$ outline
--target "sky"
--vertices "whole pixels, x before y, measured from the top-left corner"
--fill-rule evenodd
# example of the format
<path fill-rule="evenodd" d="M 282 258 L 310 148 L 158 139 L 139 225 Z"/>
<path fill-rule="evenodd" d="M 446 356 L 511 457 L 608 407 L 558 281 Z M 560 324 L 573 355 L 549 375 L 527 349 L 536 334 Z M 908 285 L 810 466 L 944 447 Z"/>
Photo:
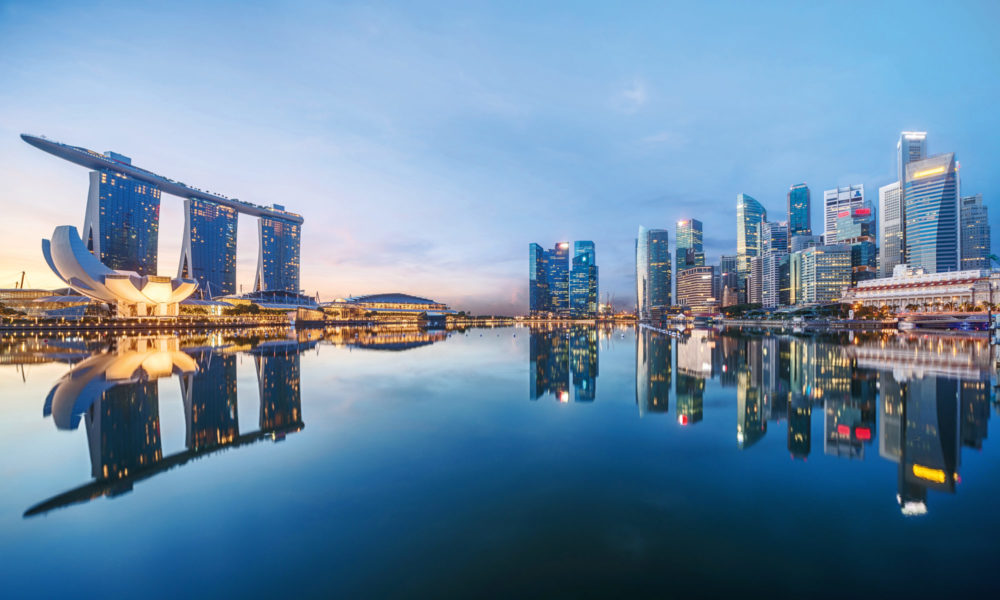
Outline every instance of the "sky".
<path fill-rule="evenodd" d="M 521 2 L 171 2 L 167 3 L 0 1 L 0 287 L 11 287 L 25 270 L 27 287 L 60 287 L 42 259 L 39 242 L 61 224 L 82 226 L 88 183 L 86 170 L 26 145 L 18 136 L 29 132 L 73 145 L 128 154 L 138 166 L 195 186 L 259 204 L 279 203 L 304 216 L 300 280 L 305 291 L 322 299 L 395 291 L 430 297 L 471 313 L 518 314 L 527 311 L 528 244 L 592 239 L 596 244 L 601 299 L 634 306 L 634 240 L 639 225 L 674 230 L 679 218 L 702 219 L 708 264 L 736 251 L 736 194 L 749 193 L 765 206 L 770 220 L 785 220 L 788 187 L 805 181 L 813 192 L 813 231 L 822 232 L 822 190 L 862 182 L 867 197 L 877 204 L 877 187 L 896 181 L 895 145 L 901 130 L 927 131 L 929 153 L 955 152 L 961 163 L 962 195 L 983 193 L 993 228 L 999 232 L 1000 134 L 1000 2 L 657 2 L 653 3 Z M 164 195 L 161 206 L 159 272 L 176 276 L 183 226 L 182 199 Z M 254 218 L 240 217 L 237 283 L 250 290 L 258 251 Z"/>

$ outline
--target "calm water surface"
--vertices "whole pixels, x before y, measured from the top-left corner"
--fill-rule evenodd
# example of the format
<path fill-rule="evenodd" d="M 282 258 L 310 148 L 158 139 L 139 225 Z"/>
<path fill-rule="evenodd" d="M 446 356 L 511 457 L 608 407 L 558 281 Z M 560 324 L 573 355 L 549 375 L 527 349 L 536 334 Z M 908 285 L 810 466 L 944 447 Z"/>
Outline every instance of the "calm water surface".
<path fill-rule="evenodd" d="M 994 352 L 985 338 L 920 335 L 797 336 L 699 331 L 672 337 L 651 330 L 578 328 L 508 328 L 445 332 L 341 330 L 299 335 L 276 332 L 198 338 L 0 338 L 0 440 L 4 485 L 0 500 L 0 567 L 5 597 L 133 594 L 137 597 L 329 596 L 472 596 L 516 597 L 664 595 L 819 596 L 998 597 L 1000 453 L 987 435 L 995 400 Z"/>

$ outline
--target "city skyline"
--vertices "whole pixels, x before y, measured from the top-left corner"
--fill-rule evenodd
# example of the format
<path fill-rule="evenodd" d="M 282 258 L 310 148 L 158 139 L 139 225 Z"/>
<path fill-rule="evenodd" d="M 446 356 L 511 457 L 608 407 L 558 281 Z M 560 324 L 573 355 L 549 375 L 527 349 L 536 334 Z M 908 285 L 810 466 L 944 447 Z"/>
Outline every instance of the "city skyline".
<path fill-rule="evenodd" d="M 31 287 L 61 287 L 45 265 L 37 242 L 60 223 L 82 227 L 87 172 L 34 151 L 17 138 L 31 132 L 90 148 L 126 153 L 139 165 L 258 204 L 281 203 L 310 219 L 302 235 L 302 288 L 325 299 L 398 290 L 436 298 L 472 313 L 526 313 L 523 243 L 532 239 L 572 239 L 580 231 L 602 249 L 601 289 L 627 308 L 633 303 L 635 227 L 668 228 L 682 218 L 704 222 L 706 265 L 736 252 L 732 223 L 735 194 L 746 193 L 761 202 L 773 221 L 786 220 L 788 188 L 805 181 L 816 204 L 824 190 L 862 183 L 870 200 L 897 178 L 896 141 L 901 131 L 928 131 L 934 152 L 953 152 L 962 161 L 962 194 L 981 194 L 987 207 L 1000 192 L 1000 175 L 990 168 L 1000 156 L 987 134 L 1000 120 L 988 104 L 1000 89 L 995 45 L 985 26 L 999 10 L 986 2 L 940 16 L 889 7 L 858 20 L 833 7 L 730 7 L 731 23 L 694 7 L 621 11 L 584 6 L 577 15 L 541 11 L 531 26 L 503 8 L 466 7 L 425 12 L 405 7 L 294 5 L 275 23 L 266 8 L 235 16 L 222 9 L 187 7 L 154 15 L 162 28 L 136 27 L 136 14 L 112 4 L 95 9 L 8 3 L 1 6 L 0 33 L 7 42 L 0 73 L 8 84 L 0 100 L 6 119 L 0 126 L 0 150 L 4 158 L 0 203 L 8 210 L 0 272 L 12 284 L 24 269 Z M 172 275 L 181 260 L 183 205 L 163 203 L 159 233 L 159 272 Z M 236 286 L 249 292 L 256 274 L 256 227 L 240 218 Z M 935 48 L 902 44 L 906 30 L 932 26 L 952 52 L 938 57 Z M 818 24 L 850 27 L 860 44 L 827 48 L 816 37 Z M 848 107 L 826 92 L 855 81 L 874 82 Z M 664 35 L 657 23 L 686 21 L 709 33 Z M 658 60 L 679 51 L 704 57 L 698 67 Z M 971 77 L 979 82 L 977 95 L 947 93 Z M 266 51 L 240 42 L 246 36 L 270 41 Z M 812 209 L 812 231 L 822 233 L 819 206 Z M 760 25 L 752 32 L 735 25 L 746 17 Z M 785 61 L 771 60 L 793 48 L 800 54 Z M 607 44 L 587 47 L 598 30 Z M 939 73 L 932 89 L 920 74 Z"/>

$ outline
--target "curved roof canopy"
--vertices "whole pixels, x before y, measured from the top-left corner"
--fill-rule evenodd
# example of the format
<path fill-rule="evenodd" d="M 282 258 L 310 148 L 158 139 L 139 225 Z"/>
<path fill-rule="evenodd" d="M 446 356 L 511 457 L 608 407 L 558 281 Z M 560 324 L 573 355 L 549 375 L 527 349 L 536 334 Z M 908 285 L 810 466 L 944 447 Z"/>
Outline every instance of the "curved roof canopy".
<path fill-rule="evenodd" d="M 399 304 L 442 304 L 432 300 L 402 293 L 383 293 L 349 298 L 345 301 L 352 303 L 376 303 Z"/>

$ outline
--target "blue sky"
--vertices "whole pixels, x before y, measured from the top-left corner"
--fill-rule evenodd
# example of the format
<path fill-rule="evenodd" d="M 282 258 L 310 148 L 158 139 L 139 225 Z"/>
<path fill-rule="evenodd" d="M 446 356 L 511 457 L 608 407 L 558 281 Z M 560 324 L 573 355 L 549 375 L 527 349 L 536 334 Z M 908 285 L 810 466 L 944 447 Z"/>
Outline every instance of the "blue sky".
<path fill-rule="evenodd" d="M 57 285 L 41 258 L 38 241 L 59 224 L 82 225 L 87 183 L 85 170 L 40 152 L 17 139 L 25 131 L 68 143 L 128 154 L 136 164 L 190 184 L 261 204 L 276 202 L 303 214 L 302 284 L 325 299 L 353 294 L 404 291 L 443 300 L 461 309 L 512 314 L 526 309 L 527 244 L 583 239 L 596 241 L 602 289 L 624 304 L 634 303 L 634 237 L 639 224 L 673 230 L 678 218 L 702 219 L 709 262 L 735 250 L 735 198 L 742 191 L 763 202 L 772 220 L 784 220 L 788 186 L 805 180 L 816 198 L 837 185 L 864 183 L 869 197 L 895 178 L 895 143 L 900 130 L 927 130 L 930 153 L 955 151 L 962 164 L 962 194 L 983 193 L 996 229 L 1000 213 L 992 204 L 1000 192 L 1000 110 L 999 3 L 842 2 L 830 3 L 427 3 L 164 3 L 158 7 L 127 3 L 0 2 L 0 204 L 6 216 L 0 223 L 0 286 L 9 286 L 24 268 L 31 286 Z M 163 198 L 159 270 L 175 272 L 183 222 L 180 199 Z M 250 287 L 256 258 L 255 223 L 240 220 L 239 282 Z M 818 202 L 813 211 L 813 230 L 822 231 Z"/>

